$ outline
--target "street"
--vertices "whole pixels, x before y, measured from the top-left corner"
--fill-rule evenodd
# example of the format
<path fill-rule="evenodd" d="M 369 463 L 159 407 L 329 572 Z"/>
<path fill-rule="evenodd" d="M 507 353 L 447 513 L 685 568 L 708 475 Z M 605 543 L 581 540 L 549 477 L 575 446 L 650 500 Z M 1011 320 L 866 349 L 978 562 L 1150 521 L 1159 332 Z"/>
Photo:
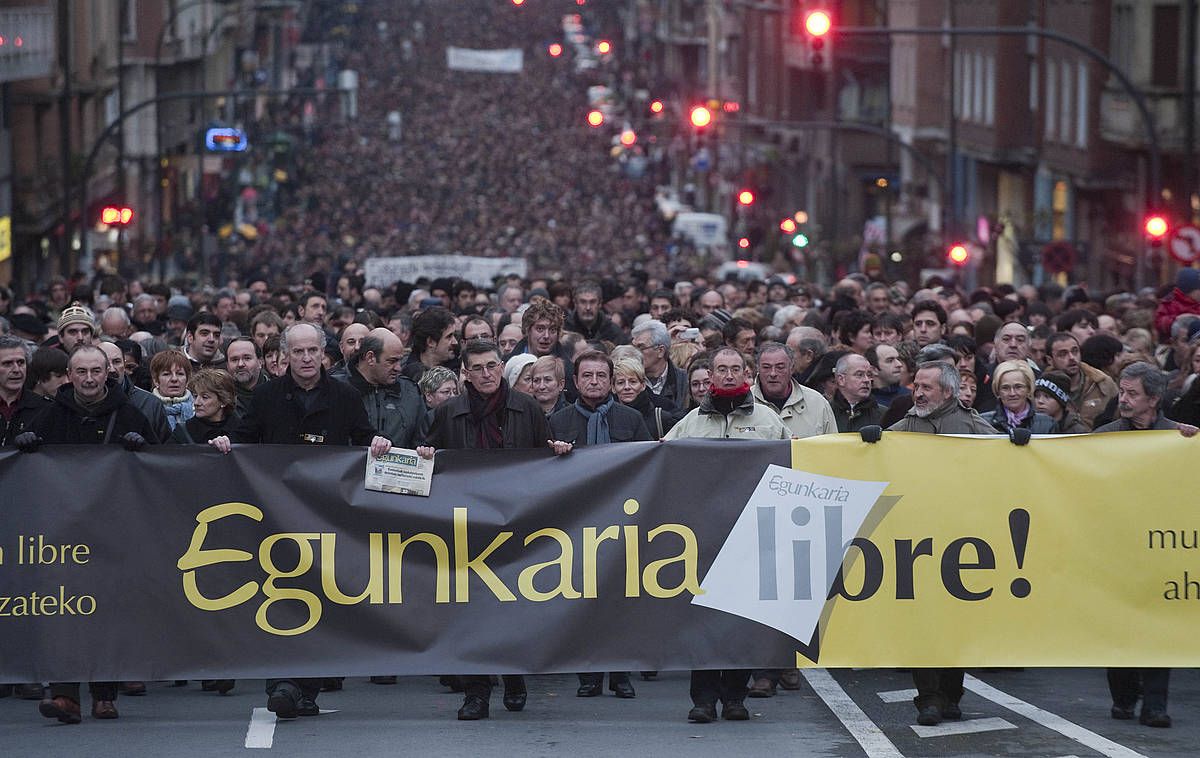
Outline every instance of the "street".
<path fill-rule="evenodd" d="M 772 752 L 804 756 L 1080 756 L 1193 756 L 1200 731 L 1189 707 L 1200 699 L 1200 679 L 1193 670 L 1175 671 L 1171 685 L 1173 729 L 1150 729 L 1132 721 L 1112 721 L 1104 672 L 1098 669 L 1031 669 L 1023 671 L 977 671 L 968 676 L 961 723 L 948 721 L 937 727 L 915 727 L 908 675 L 888 670 L 807 671 L 800 690 L 747 701 L 753 717 L 748 723 L 688 724 L 687 673 L 665 672 L 651 682 L 634 677 L 638 698 L 627 701 L 610 696 L 577 699 L 575 675 L 531 676 L 529 704 L 523 713 L 506 713 L 495 692 L 490 719 L 469 723 L 454 720 L 462 696 L 448 692 L 432 677 L 403 677 L 396 686 L 375 685 L 362 678 L 347 679 L 344 690 L 320 696 L 321 716 L 277 723 L 266 709 L 260 681 L 243 681 L 227 696 L 201 692 L 194 681 L 186 689 L 153 682 L 146 697 L 119 698 L 120 720 L 100 723 L 85 715 L 82 725 L 65 726 L 38 716 L 36 702 L 0 699 L 0 724 L 6 755 L 175 756 L 229 755 L 249 749 L 272 749 L 292 756 L 473 755 L 501 752 L 520 756 L 599 755 L 619 754 L 713 756 Z"/>

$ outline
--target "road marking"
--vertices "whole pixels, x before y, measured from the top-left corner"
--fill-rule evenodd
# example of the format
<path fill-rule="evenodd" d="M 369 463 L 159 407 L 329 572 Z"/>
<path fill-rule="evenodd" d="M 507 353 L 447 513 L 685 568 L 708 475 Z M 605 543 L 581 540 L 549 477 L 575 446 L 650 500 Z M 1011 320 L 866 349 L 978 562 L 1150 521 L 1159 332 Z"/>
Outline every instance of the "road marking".
<path fill-rule="evenodd" d="M 253 709 L 244 744 L 245 748 L 272 748 L 276 722 L 276 716 L 265 708 L 257 707 Z"/>
<path fill-rule="evenodd" d="M 957 721 L 948 721 L 936 726 L 911 725 L 912 730 L 920 737 L 926 738 L 968 734 L 1010 729 L 1018 729 L 1015 725 L 1001 718 L 986 718 Z"/>
<path fill-rule="evenodd" d="M 1053 713 L 1049 712 L 1004 692 L 970 675 L 966 675 L 964 682 L 965 688 L 995 703 L 1063 735 L 1109 758 L 1147 758 L 1144 755 L 1112 741 Z"/>
<path fill-rule="evenodd" d="M 865 713 L 825 669 L 802 669 L 802 673 L 815 693 L 820 697 L 860 745 L 869 758 L 905 758 L 902 754 L 883 732 Z"/>
<path fill-rule="evenodd" d="M 904 702 L 911 703 L 918 693 L 916 689 L 903 689 L 899 690 L 879 692 L 878 695 L 884 703 L 899 703 Z"/>

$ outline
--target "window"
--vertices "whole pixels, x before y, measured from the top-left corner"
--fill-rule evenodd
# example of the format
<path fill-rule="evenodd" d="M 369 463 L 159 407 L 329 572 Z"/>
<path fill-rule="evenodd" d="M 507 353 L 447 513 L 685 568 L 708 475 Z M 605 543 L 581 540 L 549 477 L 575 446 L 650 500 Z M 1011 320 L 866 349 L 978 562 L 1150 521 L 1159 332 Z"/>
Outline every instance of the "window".
<path fill-rule="evenodd" d="M 1076 145 L 1080 148 L 1086 148 L 1088 144 L 1089 110 L 1089 63 L 1081 59 L 1078 63 L 1076 117 Z"/>
<path fill-rule="evenodd" d="M 1151 84 L 1155 86 L 1168 87 L 1179 86 L 1178 76 L 1180 57 L 1180 8 L 1178 4 L 1172 5 L 1154 5 L 1153 10 L 1153 34 L 1151 72 Z"/>
<path fill-rule="evenodd" d="M 1071 82 L 1071 67 L 1069 61 L 1063 61 L 1060 65 L 1061 78 L 1062 82 L 1059 94 L 1061 110 L 1059 124 L 1059 132 L 1060 140 L 1067 145 L 1071 143 L 1073 122 L 1071 118 L 1071 93 L 1072 89 Z"/>
<path fill-rule="evenodd" d="M 984 122 L 991 127 L 995 122 L 995 105 L 996 63 L 994 54 L 989 54 L 986 58 L 986 63 L 985 84 L 986 90 L 985 99 Z"/>
<path fill-rule="evenodd" d="M 1039 102 L 1040 78 L 1039 63 L 1034 59 L 1030 64 L 1029 87 L 1029 109 L 1031 113 L 1037 111 Z"/>
<path fill-rule="evenodd" d="M 1111 33 L 1110 58 L 1121 71 L 1128 75 L 1131 69 L 1131 52 L 1134 47 L 1134 16 L 1133 9 L 1128 3 L 1114 4 L 1113 11 Z"/>
<path fill-rule="evenodd" d="M 978 122 L 984 121 L 984 85 L 983 56 L 981 52 L 976 51 L 973 56 L 973 78 L 974 82 L 972 110 L 972 119 Z"/>
<path fill-rule="evenodd" d="M 1056 95 L 1057 87 L 1057 68 L 1054 60 L 1048 58 L 1045 62 L 1045 82 L 1044 127 L 1044 140 L 1052 140 L 1057 133 L 1056 120 L 1058 109 L 1058 103 Z"/>

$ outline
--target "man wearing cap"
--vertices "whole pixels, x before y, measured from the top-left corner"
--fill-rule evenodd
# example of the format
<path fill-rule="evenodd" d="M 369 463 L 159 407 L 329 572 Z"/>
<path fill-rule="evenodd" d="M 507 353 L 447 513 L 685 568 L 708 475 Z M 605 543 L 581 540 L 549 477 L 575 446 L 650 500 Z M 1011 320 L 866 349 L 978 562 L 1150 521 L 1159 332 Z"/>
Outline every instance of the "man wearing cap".
<path fill-rule="evenodd" d="M 9 316 L 11 334 L 25 340 L 35 346 L 41 343 L 45 338 L 48 331 L 47 325 L 35 315 L 28 313 L 17 313 Z"/>
<path fill-rule="evenodd" d="M 1128 365 L 1121 373 L 1118 388 L 1118 419 L 1094 430 L 1098 433 L 1150 430 L 1178 430 L 1185 438 L 1197 435 L 1197 427 L 1168 420 L 1162 414 L 1161 403 L 1167 388 L 1167 377 L 1156 366 L 1141 361 Z M 1138 719 L 1142 725 L 1164 728 L 1171 726 L 1171 719 L 1167 712 L 1168 685 L 1170 672 L 1169 668 L 1108 668 L 1108 681 L 1113 703 L 1110 712 L 1113 719 L 1132 720 L 1139 695 L 1143 704 Z"/>
<path fill-rule="evenodd" d="M 1051 417 L 1055 422 L 1050 434 L 1084 434 L 1090 432 L 1090 427 L 1079 417 L 1070 394 L 1070 378 L 1064 373 L 1057 371 L 1046 371 L 1034 383 L 1034 404 L 1037 411 Z"/>
<path fill-rule="evenodd" d="M 194 314 L 194 310 L 186 296 L 179 295 L 170 297 L 165 312 L 165 336 L 171 344 L 180 344 L 187 325 Z"/>
<path fill-rule="evenodd" d="M 1165 298 L 1159 303 L 1154 316 L 1154 323 L 1160 342 L 1168 342 L 1170 338 L 1170 329 L 1176 318 L 1184 313 L 1200 314 L 1200 269 L 1186 267 L 1181 269 L 1176 273 L 1175 287 L 1170 295 Z"/>
<path fill-rule="evenodd" d="M 95 336 L 95 319 L 93 313 L 78 302 L 74 303 L 63 311 L 57 323 L 57 329 L 60 348 L 69 355 L 80 345 L 90 345 Z"/>

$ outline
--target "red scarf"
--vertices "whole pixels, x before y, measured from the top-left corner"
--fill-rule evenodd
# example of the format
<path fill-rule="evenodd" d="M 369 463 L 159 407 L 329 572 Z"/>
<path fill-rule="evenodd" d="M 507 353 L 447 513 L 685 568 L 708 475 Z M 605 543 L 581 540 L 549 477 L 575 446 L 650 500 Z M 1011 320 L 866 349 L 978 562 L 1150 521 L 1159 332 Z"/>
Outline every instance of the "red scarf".
<path fill-rule="evenodd" d="M 716 397 L 727 398 L 739 397 L 750 392 L 750 386 L 748 382 L 745 382 L 739 387 L 727 389 L 722 389 L 710 384 L 710 393 Z"/>

